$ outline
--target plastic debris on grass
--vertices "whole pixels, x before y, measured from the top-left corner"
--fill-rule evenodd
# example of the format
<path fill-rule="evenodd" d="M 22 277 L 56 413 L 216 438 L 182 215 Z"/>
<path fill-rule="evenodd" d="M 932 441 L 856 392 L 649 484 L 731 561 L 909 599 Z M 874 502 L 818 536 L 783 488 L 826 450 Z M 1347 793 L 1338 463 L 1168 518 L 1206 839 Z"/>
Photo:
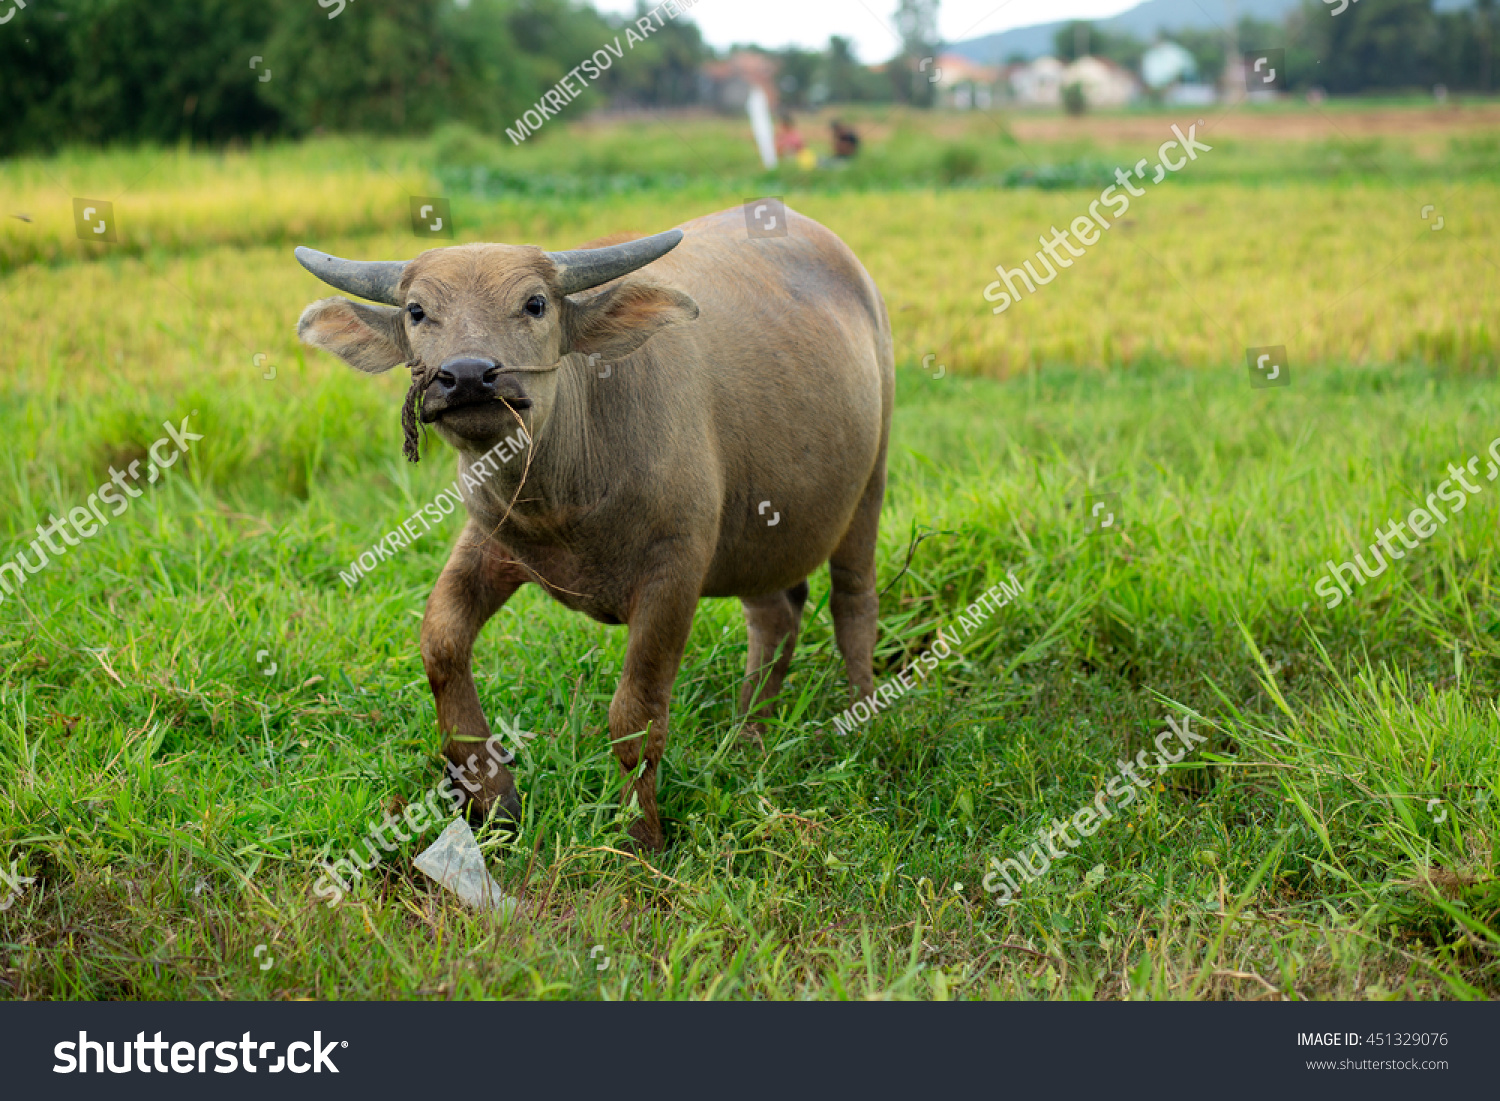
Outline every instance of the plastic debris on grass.
<path fill-rule="evenodd" d="M 517 900 L 505 895 L 488 870 L 472 830 L 464 818 L 456 818 L 442 833 L 430 847 L 416 857 L 414 863 L 419 870 L 455 894 L 467 905 L 483 911 L 513 912 Z"/>

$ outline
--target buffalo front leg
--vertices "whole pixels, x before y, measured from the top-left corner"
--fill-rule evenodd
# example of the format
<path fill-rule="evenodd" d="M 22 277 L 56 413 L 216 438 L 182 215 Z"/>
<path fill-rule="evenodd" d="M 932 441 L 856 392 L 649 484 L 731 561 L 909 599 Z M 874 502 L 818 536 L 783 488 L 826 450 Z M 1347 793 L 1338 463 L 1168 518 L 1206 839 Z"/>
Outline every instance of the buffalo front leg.
<path fill-rule="evenodd" d="M 497 803 L 503 815 L 518 821 L 521 807 L 513 777 L 485 748 L 491 733 L 480 705 L 472 670 L 472 645 L 482 627 L 529 577 L 496 543 L 485 541 L 485 532 L 471 521 L 466 526 L 428 600 L 421 630 L 421 651 L 436 710 L 449 770 L 465 795 L 470 810 L 486 816 Z"/>
<path fill-rule="evenodd" d="M 635 798 L 642 816 L 629 827 L 630 836 L 643 848 L 658 850 L 665 846 L 656 797 L 657 770 L 667 741 L 670 698 L 696 608 L 699 585 L 676 580 L 655 584 L 638 594 L 628 621 L 629 634 L 623 673 L 609 708 L 609 729 L 613 749 L 625 777 L 621 800 L 627 805 Z"/>

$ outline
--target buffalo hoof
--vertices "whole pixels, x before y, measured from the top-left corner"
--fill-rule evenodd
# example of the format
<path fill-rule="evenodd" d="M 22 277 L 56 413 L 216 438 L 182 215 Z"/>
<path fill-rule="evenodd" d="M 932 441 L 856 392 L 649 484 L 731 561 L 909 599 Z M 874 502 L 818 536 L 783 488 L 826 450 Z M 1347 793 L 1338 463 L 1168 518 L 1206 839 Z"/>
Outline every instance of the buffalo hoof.
<path fill-rule="evenodd" d="M 512 787 L 505 792 L 492 794 L 484 791 L 470 794 L 464 808 L 464 815 L 472 826 L 477 827 L 486 823 L 517 826 L 521 821 L 522 807 L 518 791 Z"/>
<path fill-rule="evenodd" d="M 639 819 L 627 829 L 631 841 L 625 844 L 626 852 L 661 852 L 667 848 L 663 831 L 659 825 L 653 826 L 644 819 Z"/>
<path fill-rule="evenodd" d="M 501 826 L 520 826 L 520 794 L 512 789 L 502 795 L 483 803 L 478 796 L 472 796 L 462 809 L 471 826 L 480 826 L 487 822 Z"/>

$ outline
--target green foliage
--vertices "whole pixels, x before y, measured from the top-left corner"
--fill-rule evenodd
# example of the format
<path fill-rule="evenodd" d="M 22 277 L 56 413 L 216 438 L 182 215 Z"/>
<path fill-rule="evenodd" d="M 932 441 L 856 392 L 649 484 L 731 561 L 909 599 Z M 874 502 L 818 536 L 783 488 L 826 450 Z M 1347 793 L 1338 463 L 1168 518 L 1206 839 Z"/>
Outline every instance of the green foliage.
<path fill-rule="evenodd" d="M 624 20 L 606 21 L 590 7 L 567 0 L 329 0 L 269 0 L 251 5 L 230 0 L 83 0 L 66 8 L 41 0 L 21 11 L 0 36 L 0 153 L 53 148 L 66 142 L 113 143 L 197 141 L 217 142 L 258 134 L 301 134 L 320 129 L 377 133 L 424 133 L 445 122 L 461 122 L 497 135 L 554 84 L 621 31 Z M 657 28 L 584 95 L 579 110 L 606 97 L 644 104 L 687 103 L 697 96 L 697 67 L 707 53 L 695 24 L 677 19 Z"/>
<path fill-rule="evenodd" d="M 1288 27 L 1277 37 L 1246 45 L 1288 45 L 1287 60 L 1291 85 L 1297 89 L 1317 85 L 1333 93 L 1417 89 L 1429 90 L 1439 82 L 1453 89 L 1493 90 L 1492 55 L 1497 17 L 1492 3 L 1486 2 L 1455 11 L 1435 12 L 1432 0 L 1358 0 L 1336 18 L 1329 18 L 1325 4 L 1306 0 L 1302 9 L 1289 17 Z"/>
<path fill-rule="evenodd" d="M 523 907 L 509 923 L 470 915 L 411 866 L 421 842 L 400 844 L 353 895 L 332 910 L 310 893 L 323 855 L 351 847 L 365 823 L 424 795 L 442 774 L 416 637 L 422 602 L 458 528 L 417 543 L 349 591 L 336 570 L 452 476 L 442 447 L 413 469 L 393 455 L 398 388 L 309 362 L 293 418 L 277 382 L 160 387 L 154 402 L 203 411 L 199 451 L 100 535 L 31 579 L 0 628 L 0 857 L 36 881 L 0 919 L 9 991 L 25 998 L 413 997 L 866 998 L 1496 997 L 1500 727 L 1496 712 L 1497 499 L 1485 495 L 1387 577 L 1330 615 L 1306 599 L 1320 562 L 1497 429 L 1492 380 L 1314 369 L 1272 396 L 1172 368 L 1107 377 L 1062 369 L 1007 384 L 930 378 L 902 363 L 880 560 L 882 676 L 902 667 L 986 585 L 1015 570 L 1025 591 L 966 641 L 928 685 L 849 738 L 828 726 L 846 700 L 820 571 L 781 708 L 760 747 L 741 741 L 731 699 L 745 660 L 742 614 L 733 600 L 702 603 L 677 683 L 661 796 L 672 848 L 643 862 L 621 855 L 616 768 L 601 729 L 623 656 L 623 636 L 524 589 L 480 637 L 475 667 L 484 706 L 534 733 L 515 765 L 526 801 L 520 837 L 480 830 L 490 869 Z M 33 438 L 38 421 L 63 418 L 61 430 L 0 481 L 11 543 L 94 484 L 68 474 L 77 429 L 114 422 L 137 443 L 153 432 L 138 396 L 116 387 L 101 410 L 36 393 L 0 407 L 0 432 Z M 1096 798 L 1119 761 L 1151 746 L 1167 716 L 1186 716 L 1205 744 L 1004 908 L 982 886 L 991 867 Z M 1086 537 L 1077 505 L 1106 467 L 1121 495 L 1123 534 Z M 586 965 L 593 943 L 617 961 L 607 976 Z M 898 580 L 915 529 L 945 532 L 924 542 Z M 257 967 L 255 944 L 274 946 L 275 970 Z"/>
<path fill-rule="evenodd" d="M 1075 82 L 1062 87 L 1062 103 L 1067 114 L 1075 116 L 1083 115 L 1087 110 L 1087 99 L 1083 84 Z"/>
<path fill-rule="evenodd" d="M 936 101 L 935 87 L 921 67 L 925 59 L 935 58 L 940 46 L 937 24 L 938 0 L 898 0 L 894 21 L 901 37 L 901 54 L 887 67 L 897 98 L 919 108 L 931 108 Z"/>
<path fill-rule="evenodd" d="M 332 910 L 311 894 L 321 857 L 438 781 L 437 734 L 417 643 L 422 606 L 462 521 L 457 515 L 348 589 L 337 572 L 454 477 L 451 455 L 433 439 L 418 467 L 399 458 L 401 371 L 369 379 L 295 343 L 297 311 L 325 290 L 290 259 L 294 242 L 369 258 L 413 255 L 405 201 L 440 159 L 583 187 L 603 168 L 654 174 L 651 191 L 589 197 L 452 191 L 460 239 L 567 245 L 729 207 L 765 184 L 738 120 L 697 120 L 666 144 L 648 126 L 590 127 L 517 149 L 456 125 L 427 142 L 341 138 L 228 152 L 118 150 L 0 164 L 0 187 L 37 221 L 4 225 L 0 346 L 0 559 L 188 413 L 204 439 L 119 518 L 60 557 L 0 604 L 0 862 L 37 881 L 0 914 L 0 981 L 15 998 L 1485 998 L 1500 996 L 1500 713 L 1500 481 L 1355 596 L 1328 612 L 1310 584 L 1500 432 L 1488 315 L 1435 276 L 1493 253 L 1494 137 L 1473 129 L 1442 159 L 1417 161 L 1402 136 L 1322 151 L 1274 139 L 1232 142 L 1118 228 L 1178 273 L 1153 285 L 1102 271 L 1116 239 L 1005 320 L 1036 354 L 1011 382 L 979 380 L 997 324 L 976 312 L 979 275 L 1099 189 L 1065 195 L 929 189 L 945 163 L 997 173 L 1024 156 L 1085 176 L 1140 145 L 1005 144 L 978 111 L 941 119 L 903 109 L 868 118 L 886 133 L 834 180 L 902 187 L 888 195 L 785 187 L 787 201 L 849 240 L 890 303 L 899 363 L 881 546 L 879 675 L 896 672 L 985 587 L 1014 569 L 1024 595 L 983 624 L 929 683 L 849 738 L 827 726 L 848 701 L 819 570 L 784 696 L 760 746 L 742 740 L 733 701 L 747 655 L 737 602 L 702 601 L 677 682 L 660 792 L 672 847 L 645 860 L 622 856 L 617 769 L 602 732 L 626 637 L 524 588 L 478 639 L 475 673 L 484 707 L 540 735 L 520 750 L 521 835 L 479 831 L 490 869 L 523 906 L 510 922 L 470 914 L 411 866 L 421 843 L 400 844 L 356 892 Z M 1120 759 L 1149 748 L 1170 714 L 1210 740 L 1004 908 L 982 887 L 991 862 L 1030 844 L 1050 821 L 1092 804 Z M 1251 391 L 1243 362 L 1188 371 L 1149 344 L 1200 327 L 1215 351 L 1268 328 L 1323 341 L 1337 319 L 1348 334 L 1297 358 L 1290 388 Z M 1363 249 L 1414 179 L 1451 181 L 1464 172 L 1463 249 L 1414 224 L 1381 256 Z M 81 253 L 52 176 L 129 184 L 151 174 L 120 207 L 130 238 L 103 255 Z M 1338 360 L 1397 326 L 1426 336 L 1426 365 L 1387 355 L 1355 369 Z M 1085 534 L 1083 498 L 1118 492 L 1118 534 Z M 1087 342 L 1058 345 L 1103 319 L 1116 352 L 1091 368 Z M 588 956 L 598 943 L 615 963 L 601 974 Z M 1277 250 L 1308 240 L 1317 263 Z"/>
<path fill-rule="evenodd" d="M 1140 60 L 1146 48 L 1145 44 L 1128 33 L 1108 32 L 1096 24 L 1084 21 L 1073 21 L 1058 29 L 1054 38 L 1054 53 L 1060 60 L 1071 61 L 1086 55 L 1107 59 L 1134 71 L 1139 69 Z"/>
<path fill-rule="evenodd" d="M 789 48 L 776 55 L 779 69 L 778 84 L 781 105 L 789 107 L 803 107 L 814 106 L 827 95 L 818 95 L 824 90 L 819 83 L 820 72 L 824 67 L 822 55 L 815 51 Z"/>
<path fill-rule="evenodd" d="M 600 88 L 617 104 L 648 107 L 680 106 L 698 102 L 700 87 L 699 68 L 712 54 L 702 39 L 701 31 L 688 15 L 666 21 L 659 28 L 652 19 L 653 33 L 642 42 L 636 43 L 627 56 L 629 60 L 611 67 L 599 81 Z M 599 39 L 575 52 L 573 64 L 599 48 L 601 42 L 611 36 L 602 34 Z M 655 6 L 637 0 L 636 18 L 644 16 Z M 619 22 L 623 27 L 631 23 L 628 19 Z M 622 33 L 621 44 L 628 44 Z"/>
<path fill-rule="evenodd" d="M 971 144 L 953 144 L 944 148 L 939 164 L 939 175 L 944 183 L 950 184 L 973 178 L 979 174 L 982 164 L 981 152 Z"/>
<path fill-rule="evenodd" d="M 278 107 L 294 133 L 319 128 L 337 131 L 416 132 L 429 130 L 442 121 L 459 119 L 492 131 L 526 107 L 535 84 L 523 69 L 505 63 L 520 53 L 510 35 L 505 6 L 498 0 L 475 0 L 464 9 L 456 9 L 450 0 L 362 0 L 334 19 L 320 7 L 293 1 L 285 7 L 265 50 L 285 70 L 285 79 L 268 83 L 265 96 Z"/>
<path fill-rule="evenodd" d="M 1428 90 L 1440 82 L 1453 89 L 1491 90 L 1494 86 L 1493 47 L 1497 18 L 1491 0 L 1457 11 L 1435 12 L 1433 0 L 1360 0 L 1333 19 L 1322 0 L 1306 0 L 1302 9 L 1292 11 L 1282 25 L 1243 16 L 1231 37 L 1221 28 L 1179 28 L 1169 36 L 1193 55 L 1202 78 L 1211 81 L 1223 72 L 1233 42 L 1242 53 L 1277 47 L 1286 48 L 1288 87 L 1300 90 L 1316 85 L 1335 93 L 1356 93 L 1381 90 Z M 1060 59 L 1071 62 L 1083 51 L 1137 71 L 1147 44 L 1128 34 L 1114 34 L 1093 23 L 1075 21 L 1058 28 L 1053 48 Z"/>
<path fill-rule="evenodd" d="M 274 20 L 275 4 L 247 4 L 229 0 L 84 0 L 65 6 L 41 0 L 17 13 L 0 36 L 0 154 L 31 148 L 53 148 L 69 140 L 104 144 L 141 141 L 172 142 L 185 138 L 215 141 L 269 131 L 277 126 L 278 114 L 258 94 L 263 85 L 249 65 L 251 57 L 260 53 Z"/>
<path fill-rule="evenodd" d="M 828 90 L 827 100 L 834 103 L 885 102 L 891 98 L 891 84 L 880 75 L 860 64 L 852 53 L 851 39 L 831 35 L 824 57 L 823 79 Z"/>
<path fill-rule="evenodd" d="M 1014 166 L 1005 173 L 1000 183 L 1007 188 L 1033 187 L 1043 190 L 1057 190 L 1076 189 L 1101 191 L 1115 181 L 1113 174 L 1114 166 L 1096 160 L 1086 159 L 1056 163 L 1028 164 Z"/>
<path fill-rule="evenodd" d="M 893 98 L 908 99 L 898 86 L 900 82 L 893 75 L 878 73 L 860 64 L 853 54 L 850 38 L 832 36 L 822 52 L 792 47 L 770 53 L 777 67 L 780 105 L 785 108 L 808 109 L 830 104 L 869 103 L 890 103 Z M 905 63 L 899 60 L 894 62 L 892 72 Z"/>
<path fill-rule="evenodd" d="M 322 131 L 418 135 L 456 121 L 497 137 L 543 94 L 649 10 L 640 0 L 634 17 L 602 16 L 583 0 L 331 0 L 267 0 L 252 4 L 225 0 L 33 0 L 0 32 L 0 156 L 57 149 L 70 144 L 211 143 Z M 1286 45 L 1289 87 L 1322 86 L 1333 92 L 1423 89 L 1442 83 L 1455 91 L 1493 88 L 1496 15 L 1493 0 L 1438 14 L 1429 0 L 1362 0 L 1333 20 L 1323 4 L 1310 0 L 1282 26 L 1242 18 L 1235 39 L 1246 50 Z M 882 74 L 857 63 L 847 39 L 834 35 L 823 52 L 791 48 L 775 53 L 783 102 L 799 110 L 826 104 L 903 102 L 932 107 L 934 87 L 919 66 L 938 51 L 934 0 L 902 0 L 896 13 L 904 45 Z M 607 103 L 646 108 L 695 104 L 702 93 L 701 68 L 712 56 L 689 13 L 658 26 L 580 94 L 573 116 Z M 1069 60 L 1081 49 L 1136 70 L 1146 44 L 1088 23 L 1071 23 L 1058 32 L 1057 53 Z M 1223 32 L 1213 30 L 1185 30 L 1173 36 L 1193 54 L 1205 79 L 1222 72 L 1230 43 Z"/>

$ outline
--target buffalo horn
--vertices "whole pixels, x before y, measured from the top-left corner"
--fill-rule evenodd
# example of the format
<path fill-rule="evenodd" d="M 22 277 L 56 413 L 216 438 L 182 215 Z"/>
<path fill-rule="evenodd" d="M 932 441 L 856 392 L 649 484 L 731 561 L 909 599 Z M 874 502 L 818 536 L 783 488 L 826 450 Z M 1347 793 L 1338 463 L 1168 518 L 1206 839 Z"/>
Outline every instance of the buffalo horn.
<path fill-rule="evenodd" d="M 361 298 L 394 306 L 401 305 L 397 292 L 406 261 L 354 261 L 343 259 L 305 247 L 297 247 L 295 251 L 296 258 L 308 271 L 329 285 Z"/>
<path fill-rule="evenodd" d="M 546 253 L 556 269 L 558 282 L 564 294 L 574 294 L 597 286 L 641 268 L 664 255 L 683 239 L 681 229 L 672 229 L 655 235 L 611 246 Z"/>

